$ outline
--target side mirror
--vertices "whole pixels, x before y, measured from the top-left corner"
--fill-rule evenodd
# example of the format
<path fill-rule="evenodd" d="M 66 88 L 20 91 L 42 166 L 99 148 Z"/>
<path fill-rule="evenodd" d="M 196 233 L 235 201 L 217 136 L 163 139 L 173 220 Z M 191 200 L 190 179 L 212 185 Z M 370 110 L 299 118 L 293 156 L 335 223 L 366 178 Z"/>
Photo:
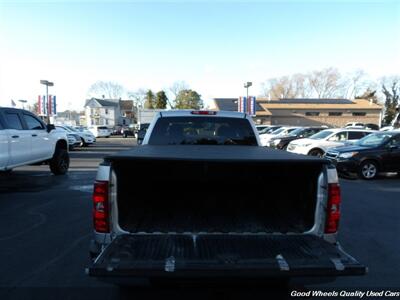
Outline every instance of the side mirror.
<path fill-rule="evenodd" d="M 47 132 L 49 133 L 53 130 L 55 130 L 55 128 L 54 124 L 47 124 L 46 129 L 47 127 Z"/>

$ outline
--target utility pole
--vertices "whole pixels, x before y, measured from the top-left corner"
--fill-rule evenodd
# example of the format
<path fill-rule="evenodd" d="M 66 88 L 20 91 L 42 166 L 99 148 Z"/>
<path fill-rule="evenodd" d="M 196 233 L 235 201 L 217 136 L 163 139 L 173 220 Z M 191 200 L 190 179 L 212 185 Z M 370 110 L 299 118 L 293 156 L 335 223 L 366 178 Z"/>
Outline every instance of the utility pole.
<path fill-rule="evenodd" d="M 40 80 L 40 83 L 46 86 L 46 105 L 47 119 L 47 123 L 50 123 L 49 106 L 48 88 L 50 86 L 54 86 L 54 83 L 46 80 Z"/>

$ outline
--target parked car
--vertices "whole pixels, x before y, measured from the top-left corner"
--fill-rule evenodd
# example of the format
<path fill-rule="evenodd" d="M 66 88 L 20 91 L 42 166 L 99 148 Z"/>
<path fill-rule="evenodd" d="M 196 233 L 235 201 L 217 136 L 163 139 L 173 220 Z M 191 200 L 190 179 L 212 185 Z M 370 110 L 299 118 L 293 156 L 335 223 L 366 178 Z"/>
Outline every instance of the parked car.
<path fill-rule="evenodd" d="M 138 145 L 142 144 L 143 141 L 145 137 L 147 130 L 148 129 L 150 124 L 148 123 L 143 123 L 142 125 L 141 123 L 138 131 L 137 134 L 137 143 Z"/>
<path fill-rule="evenodd" d="M 272 127 L 269 125 L 257 125 L 255 126 L 258 132 L 259 132 L 267 128 Z"/>
<path fill-rule="evenodd" d="M 400 176 L 400 132 L 392 131 L 388 131 L 386 132 L 381 132 L 373 133 L 361 139 L 353 145 L 335 148 L 328 150 L 324 156 L 335 164 L 339 173 L 352 176 L 357 174 L 360 178 L 367 179 L 372 179 L 376 177 L 379 172 L 397 172 Z"/>
<path fill-rule="evenodd" d="M 108 128 L 109 127 L 104 126 L 100 126 L 94 125 L 96 126 L 91 126 L 88 128 L 92 133 L 95 137 L 96 138 L 103 138 L 101 137 L 109 138 L 111 134 Z"/>
<path fill-rule="evenodd" d="M 165 111 L 156 115 L 148 129 L 142 146 L 106 157 L 99 167 L 93 191 L 93 213 L 94 235 L 90 248 L 93 261 L 86 271 L 89 276 L 119 284 L 126 284 L 138 278 L 249 278 L 272 278 L 285 279 L 298 276 L 321 277 L 329 281 L 338 276 L 365 274 L 366 268 L 343 250 L 337 240 L 341 197 L 336 170 L 328 161 L 314 157 L 299 156 L 282 151 L 261 147 L 256 129 L 250 116 L 239 112 L 206 111 Z M 141 187 L 132 194 L 132 182 Z"/>
<path fill-rule="evenodd" d="M 277 129 L 275 130 L 270 133 L 268 133 L 260 135 L 260 141 L 262 146 L 270 146 L 270 142 L 272 138 L 280 137 L 283 136 L 287 135 L 291 132 L 301 127 L 284 126 Z"/>
<path fill-rule="evenodd" d="M 269 146 L 273 148 L 281 149 L 282 150 L 286 150 L 287 147 L 290 142 L 301 138 L 306 138 L 311 136 L 321 131 L 326 129 L 326 127 L 301 127 L 294 130 L 287 135 L 274 137 L 270 139 Z"/>
<path fill-rule="evenodd" d="M 75 130 L 80 132 L 83 133 L 90 135 L 93 140 L 94 144 L 96 142 L 96 138 L 92 132 L 86 127 L 80 126 L 76 126 L 72 128 L 76 129 Z"/>
<path fill-rule="evenodd" d="M 274 131 L 282 127 L 282 125 L 271 125 L 266 128 L 262 129 L 259 131 L 258 132 L 260 136 L 264 134 L 269 134 Z"/>
<path fill-rule="evenodd" d="M 350 128 L 348 127 L 354 128 L 363 129 L 365 125 L 364 123 L 360 122 L 349 122 L 343 127 L 346 128 Z"/>
<path fill-rule="evenodd" d="M 127 126 L 123 128 L 122 127 L 121 133 L 124 138 L 130 137 L 128 136 L 134 137 L 136 136 L 135 131 L 135 127 L 132 123 L 131 125 Z"/>
<path fill-rule="evenodd" d="M 332 148 L 346 145 L 347 143 L 351 143 L 356 141 L 360 139 L 373 132 L 372 130 L 356 129 L 338 128 L 340 129 L 327 129 L 320 132 L 307 138 L 300 139 L 290 142 L 287 148 L 287 151 L 300 154 L 322 157 L 329 148 Z"/>
<path fill-rule="evenodd" d="M 77 135 L 66 132 L 65 132 L 67 136 L 68 139 L 69 149 L 71 151 L 75 149 L 75 147 L 81 147 L 82 142 L 81 141 L 79 136 Z"/>
<path fill-rule="evenodd" d="M 73 141 L 72 148 L 69 148 L 69 150 L 72 150 L 77 147 L 83 147 L 83 142 L 81 139 L 80 135 L 76 134 L 78 133 L 73 132 L 65 127 L 63 126 L 57 125 L 55 126 L 56 130 L 64 132 L 66 135 L 73 138 L 73 140 L 71 138 L 71 142 Z"/>
<path fill-rule="evenodd" d="M 85 147 L 86 147 L 94 143 L 95 141 L 95 137 L 92 132 L 80 131 L 71 126 L 65 125 L 63 126 L 65 127 L 75 134 L 79 135 L 82 142 L 82 146 Z"/>
<path fill-rule="evenodd" d="M 9 171 L 16 167 L 31 164 L 45 163 L 49 164 L 51 172 L 56 175 L 61 175 L 67 173 L 69 166 L 68 139 L 65 133 L 60 131 L 55 130 L 54 125 L 50 124 L 46 125 L 42 120 L 32 113 L 26 110 L 11 108 L 0 108 L 0 171 Z"/>

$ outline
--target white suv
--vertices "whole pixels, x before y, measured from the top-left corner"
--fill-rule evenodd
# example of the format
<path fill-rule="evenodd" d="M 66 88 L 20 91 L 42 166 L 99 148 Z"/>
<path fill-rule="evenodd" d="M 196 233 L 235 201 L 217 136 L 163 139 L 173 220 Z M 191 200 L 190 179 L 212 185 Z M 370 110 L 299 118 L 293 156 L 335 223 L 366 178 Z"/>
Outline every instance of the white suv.
<path fill-rule="evenodd" d="M 88 128 L 89 130 L 96 138 L 103 137 L 109 138 L 111 134 L 109 130 L 106 126 L 100 126 L 94 125 Z"/>
<path fill-rule="evenodd" d="M 318 156 L 322 157 L 329 148 L 338 147 L 358 140 L 375 131 L 372 130 L 352 129 L 340 128 L 338 129 L 327 129 L 320 132 L 308 138 L 299 139 L 294 141 L 290 142 L 287 148 L 287 151 L 295 153 L 307 155 Z"/>

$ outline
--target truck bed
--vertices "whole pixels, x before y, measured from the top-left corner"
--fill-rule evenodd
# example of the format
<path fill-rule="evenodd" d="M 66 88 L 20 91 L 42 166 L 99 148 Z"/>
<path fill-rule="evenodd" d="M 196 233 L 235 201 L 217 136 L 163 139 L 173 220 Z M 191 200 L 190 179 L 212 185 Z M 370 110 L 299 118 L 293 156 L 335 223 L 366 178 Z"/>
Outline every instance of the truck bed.
<path fill-rule="evenodd" d="M 310 235 L 294 235 L 289 237 L 281 235 L 154 235 L 123 235 L 117 237 L 88 270 L 90 275 L 100 277 L 140 276 L 155 277 L 185 278 L 192 277 L 244 277 L 271 276 L 275 277 L 296 276 L 326 276 L 349 275 L 361 275 L 365 273 L 365 267 L 361 265 L 351 257 L 333 245 L 317 237 Z"/>
<path fill-rule="evenodd" d="M 243 232 L 256 233 L 286 233 L 290 232 L 302 233 L 312 229 L 314 222 L 318 188 L 318 178 L 322 171 L 324 160 L 288 154 L 278 150 L 269 150 L 259 147 L 233 146 L 171 146 L 159 147 L 144 146 L 136 149 L 107 158 L 111 163 L 117 179 L 118 222 L 122 229 L 129 232 L 198 233 L 239 233 Z"/>

